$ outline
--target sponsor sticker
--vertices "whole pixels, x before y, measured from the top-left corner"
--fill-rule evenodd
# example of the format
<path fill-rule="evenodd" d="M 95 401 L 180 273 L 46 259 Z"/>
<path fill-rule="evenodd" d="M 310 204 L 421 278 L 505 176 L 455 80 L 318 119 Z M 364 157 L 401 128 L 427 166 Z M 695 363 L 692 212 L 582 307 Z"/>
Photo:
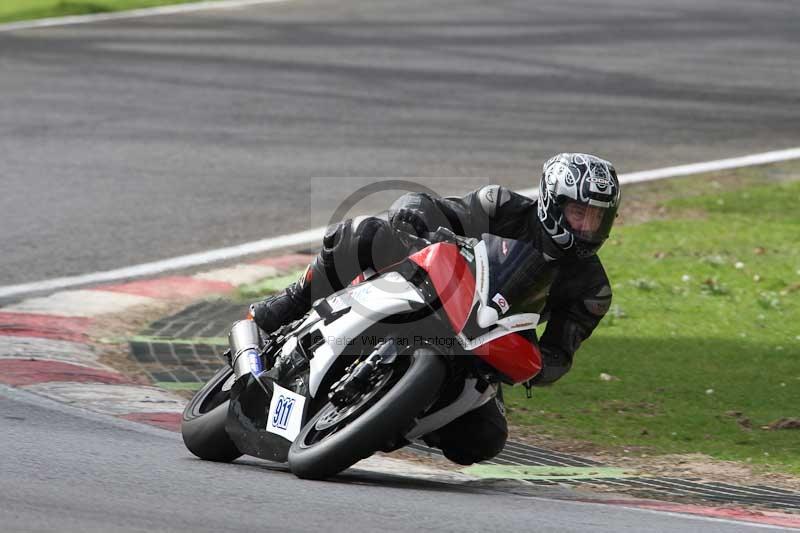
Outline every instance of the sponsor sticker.
<path fill-rule="evenodd" d="M 305 397 L 275 384 L 268 417 L 266 431 L 283 437 L 290 441 L 294 441 L 298 434 L 302 426 Z"/>
<path fill-rule="evenodd" d="M 506 410 L 503 402 L 497 397 L 495 397 L 495 401 L 498 409 L 501 414 L 501 415 L 505 416 L 506 412 Z"/>
<path fill-rule="evenodd" d="M 510 306 L 506 299 L 500 293 L 496 293 L 492 299 L 493 302 L 497 304 L 500 308 L 502 314 L 505 314 L 509 310 Z"/>
<path fill-rule="evenodd" d="M 593 183 L 601 187 L 605 187 L 609 184 L 609 180 L 605 177 L 599 176 L 590 176 L 586 178 L 586 182 Z"/>
<path fill-rule="evenodd" d="M 264 367 L 261 358 L 259 354 L 256 350 L 248 350 L 247 356 L 252 375 L 257 375 L 263 371 Z"/>
<path fill-rule="evenodd" d="M 350 296 L 354 299 L 364 304 L 368 299 L 373 289 L 373 284 L 366 284 L 357 288 L 350 293 Z"/>

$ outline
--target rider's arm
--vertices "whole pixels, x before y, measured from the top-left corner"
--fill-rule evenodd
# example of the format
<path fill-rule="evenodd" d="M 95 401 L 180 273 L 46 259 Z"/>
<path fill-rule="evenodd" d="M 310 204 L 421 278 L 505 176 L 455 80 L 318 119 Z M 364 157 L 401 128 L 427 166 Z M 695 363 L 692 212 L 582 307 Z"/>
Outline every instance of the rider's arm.
<path fill-rule="evenodd" d="M 437 197 L 424 193 L 411 193 L 404 195 L 393 204 L 389 211 L 389 218 L 394 227 L 422 235 L 427 232 L 434 232 L 441 225 L 460 235 L 479 238 L 483 232 L 513 238 L 522 228 L 519 222 L 523 213 L 531 207 L 532 200 L 499 185 L 489 185 L 473 191 L 461 197 Z"/>
<path fill-rule="evenodd" d="M 548 301 L 549 317 L 546 328 L 539 342 L 543 358 L 543 370 L 532 380 L 532 384 L 541 385 L 553 383 L 569 371 L 572 365 L 574 355 L 583 341 L 588 338 L 610 307 L 612 296 L 609 280 L 597 255 L 563 269 L 555 281 Z"/>

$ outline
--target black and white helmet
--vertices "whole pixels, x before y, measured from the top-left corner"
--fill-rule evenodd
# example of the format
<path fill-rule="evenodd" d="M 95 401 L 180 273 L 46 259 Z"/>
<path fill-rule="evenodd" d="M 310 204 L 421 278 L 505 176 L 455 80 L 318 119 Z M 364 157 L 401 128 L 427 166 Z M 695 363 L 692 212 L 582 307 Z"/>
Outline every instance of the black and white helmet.
<path fill-rule="evenodd" d="M 539 191 L 538 216 L 543 226 L 552 239 L 561 249 L 575 253 L 579 258 L 595 254 L 608 236 L 617 214 L 620 200 L 620 185 L 614 167 L 610 162 L 589 154 L 577 153 L 562 153 L 545 162 Z"/>

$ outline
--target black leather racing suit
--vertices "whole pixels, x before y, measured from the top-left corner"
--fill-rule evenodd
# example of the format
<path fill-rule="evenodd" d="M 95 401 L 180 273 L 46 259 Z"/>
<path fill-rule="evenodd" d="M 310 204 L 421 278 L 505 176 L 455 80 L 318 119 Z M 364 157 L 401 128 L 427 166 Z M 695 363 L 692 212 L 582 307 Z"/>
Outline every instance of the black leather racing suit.
<path fill-rule="evenodd" d="M 538 344 L 543 356 L 543 369 L 532 383 L 549 384 L 563 376 L 571 367 L 574 355 L 582 342 L 589 337 L 610 306 L 612 289 L 598 256 L 580 259 L 565 253 L 553 243 L 543 230 L 537 217 L 535 201 L 500 186 L 489 185 L 461 197 L 438 198 L 422 193 L 406 194 L 396 201 L 389 210 L 388 218 L 366 217 L 345 221 L 329 227 L 323 240 L 323 249 L 310 266 L 306 274 L 305 283 L 313 301 L 345 286 L 359 273 L 368 268 L 379 270 L 408 256 L 408 243 L 401 237 L 405 232 L 423 235 L 443 226 L 460 235 L 479 238 L 484 233 L 531 242 L 545 257 L 556 265 L 556 274 L 542 314 L 547 326 Z M 490 402 L 450 423 L 429 437 L 430 444 L 440 447 L 448 458 L 463 465 L 491 458 L 501 451 L 507 438 L 507 428 L 502 401 Z M 535 334 L 531 333 L 530 340 L 536 343 Z"/>
<path fill-rule="evenodd" d="M 612 295 L 608 278 L 597 255 L 582 259 L 566 254 L 552 242 L 543 230 L 537 217 L 535 201 L 500 186 L 489 185 L 461 197 L 435 198 L 423 193 L 404 194 L 390 209 L 389 220 L 394 228 L 412 231 L 419 235 L 445 225 L 457 234 L 479 238 L 483 233 L 532 242 L 537 249 L 557 263 L 557 274 L 553 283 L 542 314 L 548 325 L 538 344 L 543 354 L 545 366 L 534 382 L 541 384 L 553 383 L 570 369 L 574 355 L 582 342 L 589 337 L 610 306 Z"/>

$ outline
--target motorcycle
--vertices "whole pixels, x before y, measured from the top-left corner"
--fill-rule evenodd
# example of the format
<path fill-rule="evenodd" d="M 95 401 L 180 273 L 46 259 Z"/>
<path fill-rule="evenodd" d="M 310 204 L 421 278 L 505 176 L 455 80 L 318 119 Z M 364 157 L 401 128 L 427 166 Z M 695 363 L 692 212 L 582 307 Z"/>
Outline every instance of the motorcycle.
<path fill-rule="evenodd" d="M 425 440 L 449 422 L 495 398 L 501 385 L 525 382 L 541 370 L 541 355 L 529 338 L 541 318 L 537 312 L 510 314 L 511 307 L 523 302 L 540 313 L 555 274 L 554 268 L 530 243 L 486 234 L 479 239 L 461 237 L 441 228 L 406 259 L 380 272 L 365 272 L 345 288 L 316 302 L 306 316 L 267 336 L 250 319 L 235 323 L 229 336 L 230 349 L 223 354 L 227 364 L 193 397 L 183 412 L 182 436 L 190 452 L 205 460 L 229 462 L 245 454 L 287 464 L 299 478 L 320 479 L 334 475 L 378 451 L 394 451 L 414 441 Z"/>

